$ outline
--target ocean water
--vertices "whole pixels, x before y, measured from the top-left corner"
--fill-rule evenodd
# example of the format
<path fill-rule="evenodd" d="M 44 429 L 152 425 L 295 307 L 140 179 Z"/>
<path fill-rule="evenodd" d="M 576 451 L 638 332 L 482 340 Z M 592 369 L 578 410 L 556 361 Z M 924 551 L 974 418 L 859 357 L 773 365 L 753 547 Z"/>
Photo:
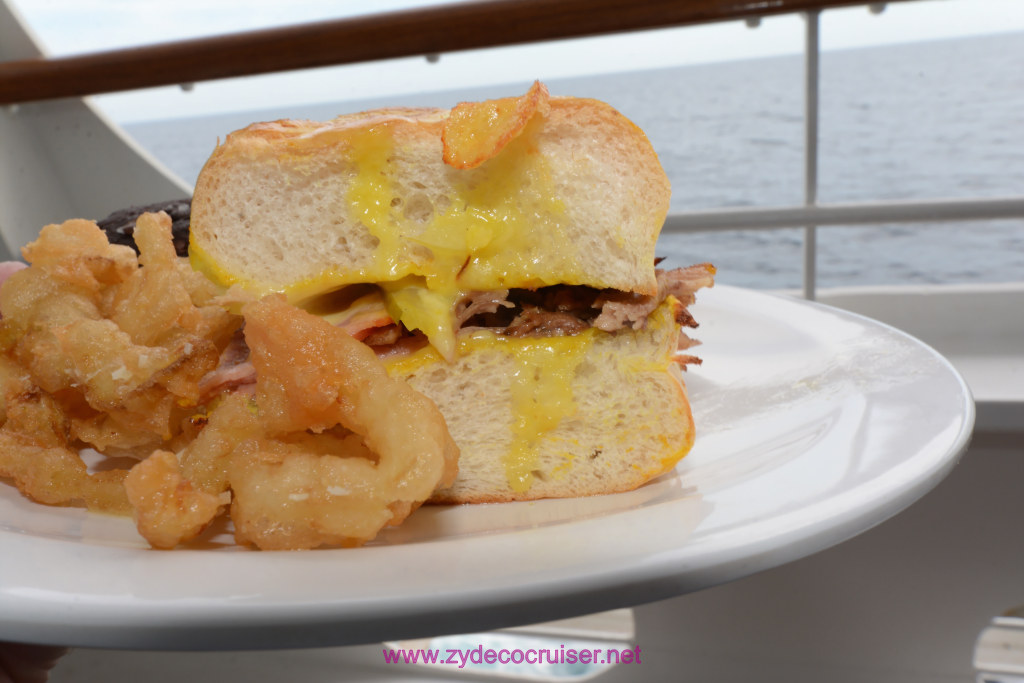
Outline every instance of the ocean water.
<path fill-rule="evenodd" d="M 820 63 L 819 202 L 1024 196 L 1024 32 L 1000 35 L 823 53 Z M 673 184 L 672 209 L 676 211 L 726 207 L 795 205 L 803 201 L 803 57 L 783 57 L 549 81 L 551 93 L 599 98 L 617 107 L 647 132 Z M 822 287 L 879 284 L 967 283 L 1024 281 L 1024 221 L 1020 220 L 821 228 L 818 232 L 818 283 Z M 450 106 L 459 101 L 515 94 L 523 85 L 254 111 L 126 126 L 128 132 L 183 178 L 192 183 L 218 138 L 253 121 L 286 118 L 328 119 L 338 114 L 389 105 Z M 719 282 L 762 288 L 797 288 L 801 281 L 803 230 L 787 229 L 775 231 L 735 231 L 663 236 L 658 249 L 671 266 L 711 260 L 719 268 Z"/>

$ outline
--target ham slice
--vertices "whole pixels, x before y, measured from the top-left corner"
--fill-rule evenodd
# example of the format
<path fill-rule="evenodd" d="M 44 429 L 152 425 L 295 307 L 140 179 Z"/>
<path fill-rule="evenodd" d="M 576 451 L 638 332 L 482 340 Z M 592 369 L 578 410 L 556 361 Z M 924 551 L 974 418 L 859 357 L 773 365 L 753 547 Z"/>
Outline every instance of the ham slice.
<path fill-rule="evenodd" d="M 256 369 L 249 360 L 249 350 L 246 344 L 241 329 L 234 334 L 220 355 L 218 365 L 215 369 L 203 376 L 198 385 L 200 397 L 199 403 L 205 403 L 223 392 L 235 390 L 248 385 L 254 385 L 256 380 Z"/>
<path fill-rule="evenodd" d="M 27 267 L 26 263 L 19 261 L 5 261 L 0 263 L 0 286 L 5 282 L 8 277 L 14 273 Z"/>

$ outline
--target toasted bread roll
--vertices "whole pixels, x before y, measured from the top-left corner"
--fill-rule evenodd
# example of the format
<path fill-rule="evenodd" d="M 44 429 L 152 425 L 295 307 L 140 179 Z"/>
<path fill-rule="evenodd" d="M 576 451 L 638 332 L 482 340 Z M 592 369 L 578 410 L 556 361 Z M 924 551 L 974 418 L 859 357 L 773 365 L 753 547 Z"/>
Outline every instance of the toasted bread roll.
<path fill-rule="evenodd" d="M 644 133 L 608 105 L 592 100 L 552 97 L 547 116 L 536 115 L 524 131 L 493 158 L 470 170 L 456 169 L 443 163 L 441 138 L 447 111 L 394 109 L 339 117 L 328 123 L 281 121 L 253 125 L 229 135 L 211 156 L 198 179 L 192 209 L 190 249 L 194 265 L 224 284 L 241 283 L 261 292 L 284 291 L 299 299 L 354 282 L 381 282 L 418 274 L 443 281 L 458 274 L 458 287 L 472 290 L 578 284 L 651 294 L 655 288 L 653 270 L 655 243 L 668 208 L 671 187 Z"/>
<path fill-rule="evenodd" d="M 454 110 L 390 109 L 343 116 L 326 123 L 284 121 L 256 124 L 234 133 L 218 146 L 200 175 L 193 200 L 190 253 L 194 265 L 222 284 L 238 284 L 257 294 L 275 291 L 344 327 L 386 357 L 390 374 L 403 378 L 437 403 L 461 452 L 458 479 L 433 497 L 434 502 L 489 502 L 599 494 L 631 489 L 674 466 L 693 444 L 694 428 L 676 350 L 692 343 L 680 334 L 680 323 L 696 325 L 685 309 L 697 288 L 711 285 L 714 268 L 703 265 L 679 278 L 656 276 L 654 248 L 670 202 L 668 181 L 645 134 L 610 106 L 593 100 L 553 97 L 538 82 L 522 97 L 459 105 Z"/>

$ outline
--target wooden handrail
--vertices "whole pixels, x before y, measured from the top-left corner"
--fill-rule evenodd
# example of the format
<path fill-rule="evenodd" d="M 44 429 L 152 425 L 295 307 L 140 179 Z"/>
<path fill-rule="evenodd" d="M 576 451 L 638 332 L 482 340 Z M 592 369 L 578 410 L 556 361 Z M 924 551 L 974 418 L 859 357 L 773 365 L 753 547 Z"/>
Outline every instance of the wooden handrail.
<path fill-rule="evenodd" d="M 113 92 L 275 72 L 517 44 L 695 24 L 862 4 L 865 0 L 494 0 L 448 5 L 168 43 L 59 58 L 22 60 L 0 63 L 0 105 Z"/>

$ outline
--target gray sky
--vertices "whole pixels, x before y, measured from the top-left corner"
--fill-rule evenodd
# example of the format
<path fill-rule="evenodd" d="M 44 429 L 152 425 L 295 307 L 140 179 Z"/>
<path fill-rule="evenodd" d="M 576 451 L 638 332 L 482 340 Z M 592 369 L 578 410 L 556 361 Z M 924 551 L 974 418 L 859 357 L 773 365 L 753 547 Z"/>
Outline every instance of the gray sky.
<path fill-rule="evenodd" d="M 620 36 L 444 55 L 437 65 L 418 58 L 197 84 L 190 93 L 171 87 L 100 97 L 98 101 L 114 119 L 123 122 L 263 108 L 269 101 L 303 103 L 356 99 L 412 92 L 514 82 L 795 53 L 802 49 L 803 21 L 799 16 L 770 17 L 754 30 L 739 22 Z M 64 55 L 404 8 L 432 3 L 410 0 L 150 0 L 12 0 L 50 55 Z M 825 50 L 1024 30 L 1024 0 L 921 0 L 892 3 L 878 16 L 861 7 L 826 11 L 821 18 L 821 43 Z"/>

